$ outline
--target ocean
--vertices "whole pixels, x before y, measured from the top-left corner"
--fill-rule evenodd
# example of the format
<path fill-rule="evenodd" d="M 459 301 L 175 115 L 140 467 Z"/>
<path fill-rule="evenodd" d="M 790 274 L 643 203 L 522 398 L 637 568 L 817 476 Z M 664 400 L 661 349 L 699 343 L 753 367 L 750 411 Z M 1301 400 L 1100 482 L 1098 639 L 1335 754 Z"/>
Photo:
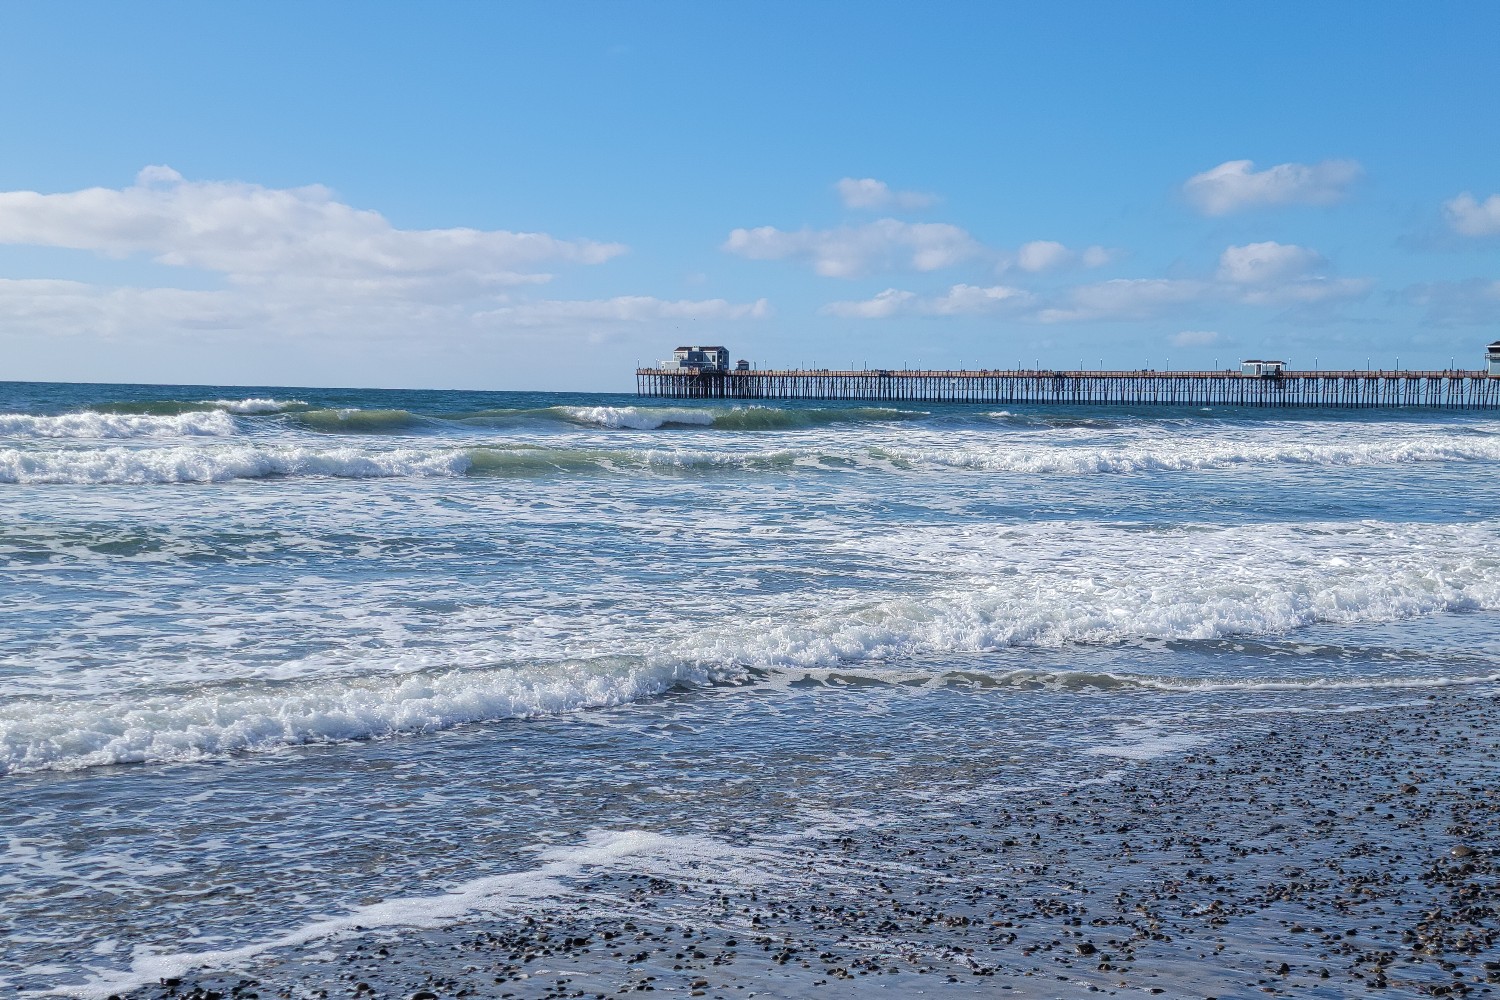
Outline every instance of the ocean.
<path fill-rule="evenodd" d="M 839 871 L 839 837 L 1035 794 L 1122 781 L 1143 764 L 1278 732 L 1300 717 L 1401 710 L 1444 690 L 1494 691 L 1500 680 L 1500 420 L 1492 415 L 1411 411 L 1269 411 L 816 403 L 665 403 L 626 395 L 3 383 L 0 406 L 0 988 L 104 997 L 202 968 L 260 969 L 360 934 L 549 912 L 628 913 L 639 902 L 594 882 L 597 872 L 661 875 L 739 891 Z"/>

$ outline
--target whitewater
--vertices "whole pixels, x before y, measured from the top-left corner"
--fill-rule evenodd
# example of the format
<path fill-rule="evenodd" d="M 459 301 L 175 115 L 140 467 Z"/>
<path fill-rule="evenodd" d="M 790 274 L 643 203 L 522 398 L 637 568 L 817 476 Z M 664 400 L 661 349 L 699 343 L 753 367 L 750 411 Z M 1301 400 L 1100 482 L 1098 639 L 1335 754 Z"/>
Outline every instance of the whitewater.
<path fill-rule="evenodd" d="M 275 945 L 341 934 L 389 900 L 438 898 L 453 885 L 505 886 L 579 844 L 687 845 L 732 867 L 752 848 L 702 847 L 736 829 L 768 852 L 837 817 L 899 812 L 904 801 L 1040 783 L 1113 780 L 1120 763 L 1208 744 L 1267 718 L 1383 711 L 1447 689 L 1494 690 L 1500 674 L 1500 420 L 1481 414 L 1410 411 L 1265 411 L 913 405 L 673 403 L 627 396 L 256 387 L 52 385 L 0 383 L 0 894 L 0 987 L 99 996 L 199 952 L 253 961 Z M 794 787 L 773 816 L 748 803 Z M 428 922 L 465 909 L 425 903 Z M 1151 738 L 1121 745 L 1122 728 Z"/>

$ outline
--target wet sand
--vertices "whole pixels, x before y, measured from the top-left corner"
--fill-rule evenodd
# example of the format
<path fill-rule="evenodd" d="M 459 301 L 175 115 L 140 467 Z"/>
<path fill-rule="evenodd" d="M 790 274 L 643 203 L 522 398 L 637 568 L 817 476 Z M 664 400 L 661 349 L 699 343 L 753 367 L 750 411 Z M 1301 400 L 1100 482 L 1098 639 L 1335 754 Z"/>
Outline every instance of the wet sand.
<path fill-rule="evenodd" d="M 440 929 L 384 930 L 274 953 L 239 971 L 206 971 L 136 992 L 138 997 L 350 997 L 419 1000 L 454 997 L 611 997 L 647 991 L 709 997 L 1165 995 L 1171 997 L 1485 996 L 1500 988 L 1500 697 L 1448 691 L 1417 705 L 1341 715 L 1266 715 L 1250 733 L 1167 758 L 1124 764 L 1112 781 L 979 797 L 962 805 L 882 803 L 865 822 L 821 828 L 806 840 L 782 843 L 757 877 L 697 866 L 690 872 L 587 870 L 561 901 L 525 904 Z M 724 840 L 754 839 L 726 829 Z"/>

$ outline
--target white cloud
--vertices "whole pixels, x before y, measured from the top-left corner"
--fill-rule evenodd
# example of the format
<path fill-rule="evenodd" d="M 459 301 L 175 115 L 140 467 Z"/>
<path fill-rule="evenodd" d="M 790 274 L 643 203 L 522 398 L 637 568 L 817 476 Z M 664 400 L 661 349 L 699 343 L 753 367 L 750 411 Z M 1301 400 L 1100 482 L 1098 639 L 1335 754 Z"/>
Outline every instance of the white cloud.
<path fill-rule="evenodd" d="M 1185 330 L 1177 333 L 1170 338 L 1172 346 L 1188 348 L 1189 347 L 1201 347 L 1218 345 L 1224 342 L 1223 336 L 1215 331 Z"/>
<path fill-rule="evenodd" d="M 947 316 L 980 315 L 1021 307 L 1032 300 L 1031 294 L 1020 289 L 1004 286 L 981 287 L 959 283 L 940 295 L 922 297 L 910 291 L 889 288 L 866 300 L 831 302 L 819 311 L 825 314 L 848 318 L 881 319 L 901 315 L 926 315 Z"/>
<path fill-rule="evenodd" d="M 1153 318 L 1187 305 L 1230 302 L 1247 305 L 1309 305 L 1354 299 L 1367 294 L 1373 284 L 1367 279 L 1339 278 L 1326 275 L 1327 261 L 1309 248 L 1272 242 L 1227 247 L 1220 256 L 1213 281 L 1189 279 L 1119 279 L 1068 289 L 1061 301 L 1040 311 L 1036 317 L 1044 322 L 1095 320 L 1139 320 Z"/>
<path fill-rule="evenodd" d="M 1085 249 L 1081 256 L 1081 261 L 1084 266 L 1090 268 L 1096 268 L 1101 267 L 1117 259 L 1119 255 L 1119 251 L 1095 245 Z"/>
<path fill-rule="evenodd" d="M 1362 167 L 1353 160 L 1330 160 L 1315 164 L 1285 163 L 1256 172 L 1251 160 L 1235 160 L 1226 162 L 1190 178 L 1184 185 L 1184 195 L 1205 215 L 1218 216 L 1250 208 L 1295 204 L 1328 204 L 1342 199 L 1353 183 L 1363 175 Z"/>
<path fill-rule="evenodd" d="M 1373 284 L 1367 279 L 1337 278 L 1327 274 L 1327 261 L 1313 250 L 1294 245 L 1266 242 L 1225 248 L 1212 279 L 1176 278 L 1123 278 L 1066 287 L 1050 293 L 1035 293 L 1009 286 L 979 287 L 958 283 L 941 295 L 923 296 L 911 291 L 890 288 L 870 299 L 832 302 L 821 309 L 827 314 L 853 318 L 881 319 L 901 315 L 963 316 L 1004 312 L 1016 318 L 1045 323 L 1100 321 L 1138 321 L 1154 319 L 1186 308 L 1228 304 L 1262 306 L 1307 306 L 1354 299 L 1367 294 Z M 1215 342 L 1219 334 L 1202 331 L 1182 331 L 1172 341 L 1178 346 L 1199 346 Z"/>
<path fill-rule="evenodd" d="M 581 323 L 598 324 L 635 324 L 687 319 L 726 321 L 768 318 L 772 312 L 768 301 L 763 298 L 749 304 L 735 304 L 723 299 L 670 301 L 647 296 L 621 296 L 603 300 L 540 300 L 510 304 L 475 314 L 477 322 L 502 321 L 508 325 L 539 326 L 573 325 Z"/>
<path fill-rule="evenodd" d="M 1238 297 L 1238 301 L 1253 305 L 1312 305 L 1358 299 L 1366 295 L 1374 287 L 1370 279 L 1340 278 L 1314 276 L 1284 284 L 1243 291 Z"/>
<path fill-rule="evenodd" d="M 1031 301 L 1031 294 L 1020 289 L 1006 286 L 979 287 L 966 284 L 958 284 L 951 287 L 946 294 L 929 300 L 928 311 L 938 315 L 979 315 L 1019 306 Z"/>
<path fill-rule="evenodd" d="M 1031 274 L 1059 267 L 1069 262 L 1073 255 L 1061 242 L 1039 240 L 1026 243 L 1019 248 L 1016 257 L 1016 267 Z"/>
<path fill-rule="evenodd" d="M 938 200 L 935 195 L 921 192 L 892 190 L 886 183 L 873 178 L 859 179 L 846 177 L 836 182 L 835 188 L 846 208 L 877 210 L 891 208 L 914 210 L 932 206 Z"/>
<path fill-rule="evenodd" d="M 871 271 L 901 267 L 923 272 L 946 268 L 980 255 L 984 248 L 963 229 L 945 223 L 908 223 L 887 217 L 864 225 L 824 230 L 785 231 L 771 226 L 733 229 L 722 249 L 750 259 L 767 260 L 794 258 L 808 260 L 818 274 L 833 277 L 855 277 Z"/>
<path fill-rule="evenodd" d="M 1500 235 L 1500 194 L 1492 194 L 1482 202 L 1477 201 L 1471 193 L 1465 192 L 1444 204 L 1446 215 L 1450 225 L 1459 234 L 1472 237 L 1480 237 Z"/>
<path fill-rule="evenodd" d="M 92 251 L 119 258 L 143 255 L 163 264 L 214 271 L 246 284 L 265 279 L 335 282 L 462 283 L 477 289 L 537 282 L 548 277 L 536 269 L 551 262 L 598 264 L 626 251 L 622 244 L 560 239 L 547 234 L 465 228 L 398 230 L 378 212 L 357 209 L 340 202 L 322 185 L 277 190 L 243 182 L 189 181 L 167 166 L 143 168 L 132 186 L 121 189 L 96 188 L 53 195 L 24 191 L 0 192 L 0 244 L 59 247 Z"/>
<path fill-rule="evenodd" d="M 773 313 L 766 299 L 740 305 L 721 299 L 671 301 L 647 296 L 624 296 L 595 300 L 504 300 L 481 308 L 473 303 L 434 303 L 411 299 L 370 300 L 363 297 L 266 297 L 242 288 L 211 290 L 114 288 L 67 280 L 0 279 L 0 322 L 9 333 L 45 336 L 87 335 L 126 336 L 171 333 L 273 332 L 294 335 L 356 332 L 362 337 L 414 337 L 425 333 L 482 332 L 543 328 L 579 332 L 688 319 L 722 322 L 765 319 Z"/>
<path fill-rule="evenodd" d="M 217 273 L 222 286 L 206 289 L 112 287 L 68 280 L 0 280 L 0 327 L 17 336 L 98 335 L 157 339 L 174 335 L 322 336 L 360 341 L 372 337 L 422 338 L 540 328 L 589 335 L 606 328 L 683 319 L 723 321 L 757 320 L 771 314 L 767 300 L 738 304 L 719 299 L 669 301 L 641 295 L 578 301 L 518 298 L 520 288 L 549 280 L 545 264 L 599 264 L 625 251 L 619 244 L 557 238 L 546 234 L 460 228 L 428 230 L 398 230 L 378 213 L 341 204 L 323 187 L 272 189 L 246 183 L 188 181 L 166 166 L 144 168 L 131 187 L 46 195 L 28 191 L 0 192 L 0 244 L 75 248 L 119 258 L 144 256 L 161 263 Z"/>
<path fill-rule="evenodd" d="M 1311 249 L 1269 241 L 1238 246 L 1230 246 L 1222 253 L 1217 273 L 1219 280 L 1238 285 L 1267 285 L 1306 277 L 1323 264 L 1323 258 Z"/>
<path fill-rule="evenodd" d="M 117 288 L 59 279 L 0 279 L 0 321 L 9 334 L 73 336 L 91 333 L 114 337 L 138 332 L 223 330 L 234 331 L 260 326 L 270 319 L 266 306 L 253 297 L 230 291 L 205 291 L 168 288 Z"/>
<path fill-rule="evenodd" d="M 1367 293 L 1373 283 L 1366 279 L 1341 279 L 1326 275 L 1327 263 L 1321 255 L 1307 248 L 1272 242 L 1227 247 L 1221 256 L 1217 276 L 1227 297 L 1249 304 L 1311 304 L 1356 298 Z"/>
<path fill-rule="evenodd" d="M 823 314 L 849 318 L 877 319 L 890 317 L 907 311 L 918 298 L 914 292 L 889 288 L 866 300 L 853 300 L 832 302 L 819 309 Z"/>
<path fill-rule="evenodd" d="M 1038 240 L 1022 244 L 1014 254 L 1003 256 L 997 269 L 1002 273 L 1014 269 L 1033 274 L 1055 271 L 1078 265 L 1088 268 L 1096 268 L 1112 262 L 1118 255 L 1116 251 L 1100 246 L 1090 246 L 1081 251 L 1076 251 L 1057 241 Z"/>

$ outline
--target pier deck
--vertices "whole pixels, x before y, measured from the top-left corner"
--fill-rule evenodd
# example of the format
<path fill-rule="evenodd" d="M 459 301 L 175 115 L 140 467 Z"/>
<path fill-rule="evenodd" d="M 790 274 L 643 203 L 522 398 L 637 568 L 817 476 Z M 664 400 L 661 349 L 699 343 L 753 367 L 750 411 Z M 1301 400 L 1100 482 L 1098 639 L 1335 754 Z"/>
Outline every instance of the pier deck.
<path fill-rule="evenodd" d="M 943 402 L 1196 406 L 1495 409 L 1500 408 L 1500 377 L 1472 370 L 1423 371 L 1288 371 L 1278 376 L 1257 376 L 1228 371 L 879 370 L 845 371 L 813 370 L 768 370 L 697 373 L 645 368 L 636 370 L 637 395 L 682 399 L 796 399 Z"/>

